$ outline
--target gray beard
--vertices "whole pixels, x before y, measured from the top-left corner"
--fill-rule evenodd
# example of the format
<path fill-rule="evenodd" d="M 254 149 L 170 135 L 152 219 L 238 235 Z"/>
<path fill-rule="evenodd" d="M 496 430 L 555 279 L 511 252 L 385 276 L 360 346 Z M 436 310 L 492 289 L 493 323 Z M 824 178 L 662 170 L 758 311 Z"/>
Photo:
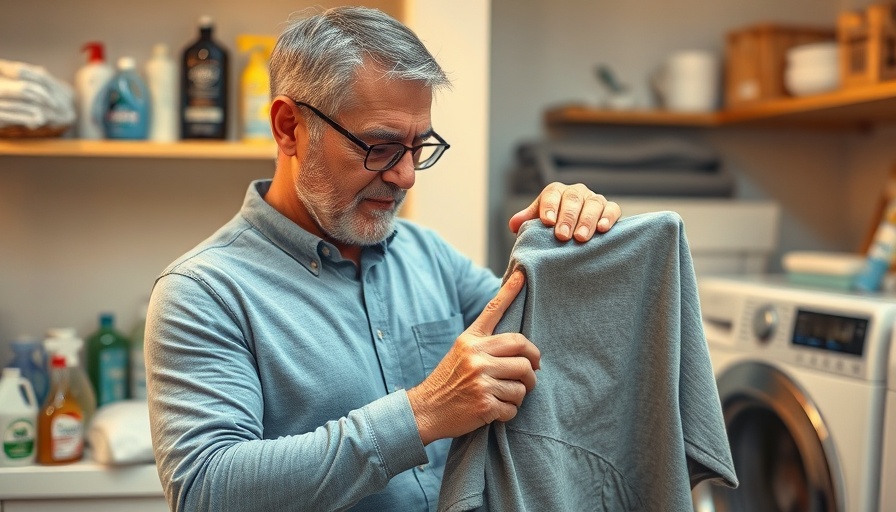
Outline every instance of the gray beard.
<path fill-rule="evenodd" d="M 335 199 L 338 195 L 338 189 L 332 178 L 332 174 L 322 164 L 319 158 L 311 158 L 296 178 L 295 187 L 296 193 L 316 223 L 327 236 L 338 242 L 349 245 L 363 246 L 376 244 L 385 240 L 394 230 L 394 219 L 406 197 L 406 192 L 393 185 L 376 180 L 363 189 L 346 205 L 336 204 Z M 364 198 L 391 196 L 395 201 L 395 209 L 390 211 L 375 210 L 373 219 L 362 217 L 358 210 Z"/>

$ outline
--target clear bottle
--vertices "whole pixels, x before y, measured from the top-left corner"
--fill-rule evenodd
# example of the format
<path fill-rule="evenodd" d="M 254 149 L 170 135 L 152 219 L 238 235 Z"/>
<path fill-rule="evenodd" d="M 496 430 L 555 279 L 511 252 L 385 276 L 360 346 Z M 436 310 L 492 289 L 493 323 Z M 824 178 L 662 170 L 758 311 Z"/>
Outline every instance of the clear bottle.
<path fill-rule="evenodd" d="M 130 361 L 131 365 L 130 382 L 130 390 L 131 398 L 138 399 L 144 399 L 147 397 L 146 384 L 146 371 L 144 357 L 144 335 L 148 308 L 148 304 L 144 302 L 139 312 L 138 319 L 131 332 L 130 341 Z"/>
<path fill-rule="evenodd" d="M 228 54 L 224 47 L 212 39 L 213 25 L 210 17 L 202 16 L 199 21 L 200 34 L 197 40 L 184 49 L 181 64 L 181 103 L 180 107 L 181 137 L 185 139 L 226 139 L 229 114 L 229 75 Z"/>
<path fill-rule="evenodd" d="M 149 139 L 158 142 L 171 142 L 178 139 L 178 98 L 177 65 L 170 56 L 167 45 L 161 43 L 154 45 L 152 56 L 145 65 L 146 80 L 151 100 L 151 111 Z"/>
<path fill-rule="evenodd" d="M 117 401 L 127 399 L 129 395 L 129 368 L 130 345 L 129 340 L 114 328 L 114 315 L 110 313 L 102 313 L 100 317 L 100 328 L 87 339 L 87 365 L 88 373 L 97 401 L 98 407 Z"/>
<path fill-rule="evenodd" d="M 83 458 L 85 429 L 82 407 L 73 395 L 72 372 L 67 366 L 65 357 L 59 354 L 51 356 L 51 389 L 38 417 L 38 445 L 36 461 L 40 464 L 54 465 L 75 462 Z"/>
<path fill-rule="evenodd" d="M 0 441 L 2 445 L 0 449 L 0 467 L 8 467 L 28 465 L 34 463 L 37 432 L 36 422 L 39 404 L 28 380 L 22 376 L 19 369 L 15 367 L 4 368 L 0 380 Z"/>
<path fill-rule="evenodd" d="M 52 328 L 47 330 L 47 337 L 43 342 L 48 355 L 62 355 L 66 360 L 66 364 L 72 375 L 73 395 L 81 406 L 83 414 L 84 428 L 88 428 L 96 410 L 96 397 L 91 383 L 81 363 L 80 354 L 83 348 L 84 341 L 78 337 L 75 328 Z"/>

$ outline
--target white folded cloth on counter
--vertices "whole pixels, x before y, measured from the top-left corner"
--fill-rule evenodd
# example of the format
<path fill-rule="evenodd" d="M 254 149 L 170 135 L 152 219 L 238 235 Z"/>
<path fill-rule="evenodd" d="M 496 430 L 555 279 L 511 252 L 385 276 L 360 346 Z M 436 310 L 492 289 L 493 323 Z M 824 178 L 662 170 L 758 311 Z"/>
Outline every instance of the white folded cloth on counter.
<path fill-rule="evenodd" d="M 72 124 L 75 119 L 74 92 L 70 85 L 54 77 L 42 67 L 21 62 L 0 59 L 0 128 L 10 126 L 21 126 L 32 129 L 44 126 L 63 127 Z"/>
<path fill-rule="evenodd" d="M 135 399 L 110 403 L 98 409 L 89 427 L 87 438 L 92 450 L 94 460 L 102 464 L 117 465 L 154 462 L 151 439 L 148 406 L 146 399 Z"/>

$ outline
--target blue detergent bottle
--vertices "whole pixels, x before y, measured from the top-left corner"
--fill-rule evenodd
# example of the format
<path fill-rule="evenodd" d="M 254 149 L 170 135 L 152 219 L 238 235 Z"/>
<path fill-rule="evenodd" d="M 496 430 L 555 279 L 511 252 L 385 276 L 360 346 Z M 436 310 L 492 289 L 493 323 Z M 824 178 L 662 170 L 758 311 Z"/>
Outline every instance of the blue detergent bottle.
<path fill-rule="evenodd" d="M 49 375 L 46 354 L 40 340 L 26 336 L 22 336 L 10 342 L 12 357 L 5 367 L 18 368 L 21 376 L 29 381 L 36 396 L 38 403 L 42 403 L 49 391 Z"/>
<path fill-rule="evenodd" d="M 102 97 L 104 135 L 108 139 L 146 140 L 149 134 L 151 109 L 150 98 L 147 86 L 136 70 L 135 60 L 130 57 L 121 57 L 118 61 L 118 71 L 109 83 Z"/>

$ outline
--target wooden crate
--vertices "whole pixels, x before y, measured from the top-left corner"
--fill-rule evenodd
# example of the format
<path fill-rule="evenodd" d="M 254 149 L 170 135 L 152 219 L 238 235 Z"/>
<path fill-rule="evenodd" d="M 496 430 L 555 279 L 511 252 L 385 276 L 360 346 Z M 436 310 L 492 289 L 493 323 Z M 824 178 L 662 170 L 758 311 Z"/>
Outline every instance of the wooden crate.
<path fill-rule="evenodd" d="M 789 96 L 784 84 L 787 51 L 794 46 L 816 42 L 837 40 L 835 27 L 799 26 L 764 23 L 728 32 L 726 39 L 725 88 L 725 99 L 727 107 L 734 107 Z"/>
<path fill-rule="evenodd" d="M 837 34 L 841 58 L 841 76 L 844 87 L 867 85 L 896 78 L 896 3 L 889 2 L 869 5 L 862 11 L 845 11 L 838 16 Z"/>

